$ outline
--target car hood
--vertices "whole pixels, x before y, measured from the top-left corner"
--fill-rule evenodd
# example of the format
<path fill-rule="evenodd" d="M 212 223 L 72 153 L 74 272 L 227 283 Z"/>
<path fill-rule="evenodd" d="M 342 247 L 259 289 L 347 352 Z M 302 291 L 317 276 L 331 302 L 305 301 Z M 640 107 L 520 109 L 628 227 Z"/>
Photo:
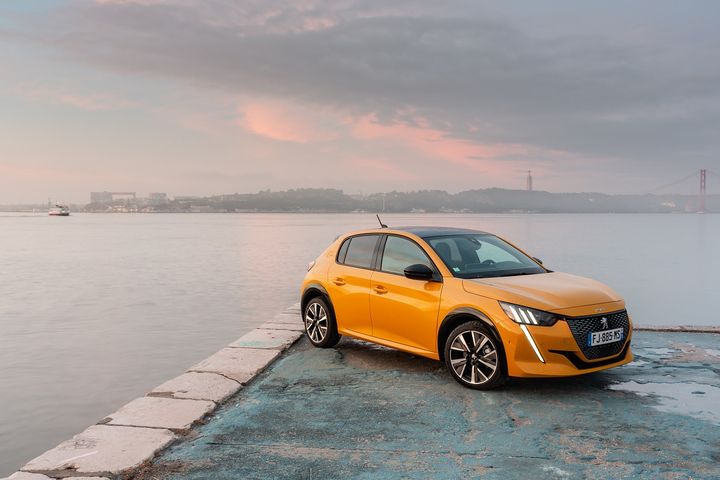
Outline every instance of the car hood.
<path fill-rule="evenodd" d="M 569 274 L 556 272 L 551 273 L 463 280 L 463 287 L 467 292 L 508 302 L 548 311 L 554 311 L 583 306 L 620 301 L 622 299 L 615 291 L 603 284 L 594 280 Z"/>

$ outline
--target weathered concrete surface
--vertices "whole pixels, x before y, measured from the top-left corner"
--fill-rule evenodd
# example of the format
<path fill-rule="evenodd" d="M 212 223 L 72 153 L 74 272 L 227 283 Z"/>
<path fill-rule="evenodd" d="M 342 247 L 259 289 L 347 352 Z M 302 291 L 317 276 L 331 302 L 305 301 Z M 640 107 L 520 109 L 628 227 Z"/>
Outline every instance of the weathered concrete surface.
<path fill-rule="evenodd" d="M 116 425 L 159 428 L 182 431 L 187 429 L 196 421 L 200 419 L 215 408 L 215 403 L 207 400 L 196 400 L 155 397 L 140 397 L 123 406 L 116 412 L 108 416 L 102 423 L 110 425 Z"/>
<path fill-rule="evenodd" d="M 41 473 L 51 476 L 104 476 L 110 474 L 115 475 L 128 470 L 137 468 L 145 461 L 173 441 L 176 437 L 171 431 L 164 429 L 125 427 L 104 425 L 94 425 L 27 463 L 21 470 L 30 472 Z"/>
<path fill-rule="evenodd" d="M 272 349 L 277 349 L 284 350 L 298 339 L 303 333 L 296 330 L 268 329 L 257 328 L 248 333 L 229 345 L 231 347 L 242 347 Z"/>
<path fill-rule="evenodd" d="M 62 480 L 110 480 L 105 477 L 67 477 Z"/>
<path fill-rule="evenodd" d="M 22 472 L 17 472 L 9 477 L 0 480 L 53 480 L 52 478 L 45 475 L 32 473 Z M 64 477 L 63 480 L 110 480 L 106 477 L 101 477 L 94 476 L 90 477 Z"/>
<path fill-rule="evenodd" d="M 174 445 L 137 478 L 209 479 L 322 478 L 483 478 L 494 479 L 561 478 L 720 479 L 720 429 L 714 416 L 720 408 L 720 356 L 715 356 L 720 338 L 714 335 L 637 332 L 633 341 L 637 362 L 614 370 L 570 379 L 512 381 L 499 391 L 483 392 L 466 389 L 454 382 L 439 363 L 345 338 L 336 349 L 316 349 L 301 341 L 200 428 L 192 438 Z M 702 398 L 703 407 L 665 401 L 691 384 L 690 397 Z M 661 391 L 634 393 L 635 385 L 665 385 Z"/>
<path fill-rule="evenodd" d="M 301 312 L 300 307 L 301 309 L 300 302 L 297 302 L 297 303 L 288 307 L 282 312 L 280 313 L 285 314 L 296 315 L 300 315 Z"/>
<path fill-rule="evenodd" d="M 295 331 L 304 332 L 304 325 L 299 322 L 287 323 L 283 322 L 279 322 L 273 323 L 270 322 L 262 324 L 257 328 L 263 329 L 280 330 L 291 330 Z"/>
<path fill-rule="evenodd" d="M 202 373 L 188 372 L 172 379 L 158 386 L 149 393 L 150 396 L 159 396 L 171 398 L 201 400 L 208 400 L 219 403 L 238 391 L 241 386 L 239 382 L 235 381 L 214 373 Z"/>
<path fill-rule="evenodd" d="M 48 477 L 44 475 L 24 472 L 17 472 L 2 480 L 53 480 Z"/>
<path fill-rule="evenodd" d="M 276 323 L 285 324 L 303 325 L 302 317 L 299 312 L 289 312 L 288 311 L 276 315 L 267 321 L 267 323 L 278 324 Z"/>
<path fill-rule="evenodd" d="M 192 367 L 188 370 L 194 372 L 203 372 L 216 373 L 244 384 L 250 380 L 280 353 L 280 349 L 236 348 L 227 347 L 223 349 Z"/>
<path fill-rule="evenodd" d="M 67 477 L 62 480 L 110 480 L 106 477 Z"/>
<path fill-rule="evenodd" d="M 53 479 L 44 475 L 24 472 L 17 472 L 10 476 L 2 480 L 53 480 Z M 105 477 L 98 477 L 94 476 L 92 477 L 67 477 L 62 480 L 110 480 Z"/>

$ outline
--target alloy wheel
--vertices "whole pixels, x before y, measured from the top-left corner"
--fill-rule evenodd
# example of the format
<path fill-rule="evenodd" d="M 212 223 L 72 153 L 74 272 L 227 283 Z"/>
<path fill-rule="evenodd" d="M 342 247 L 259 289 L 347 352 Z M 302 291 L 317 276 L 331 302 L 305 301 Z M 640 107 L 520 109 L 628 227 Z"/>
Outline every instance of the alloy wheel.
<path fill-rule="evenodd" d="M 305 317 L 305 327 L 308 335 L 314 343 L 321 343 L 325 338 L 328 331 L 328 317 L 324 307 L 318 303 L 314 302 L 307 306 Z"/>
<path fill-rule="evenodd" d="M 467 383 L 474 385 L 481 385 L 489 381 L 496 372 L 498 365 L 498 356 L 497 349 L 492 339 L 482 332 L 474 330 L 467 330 L 458 334 L 453 340 L 450 347 L 450 361 L 451 367 L 457 376 Z"/>

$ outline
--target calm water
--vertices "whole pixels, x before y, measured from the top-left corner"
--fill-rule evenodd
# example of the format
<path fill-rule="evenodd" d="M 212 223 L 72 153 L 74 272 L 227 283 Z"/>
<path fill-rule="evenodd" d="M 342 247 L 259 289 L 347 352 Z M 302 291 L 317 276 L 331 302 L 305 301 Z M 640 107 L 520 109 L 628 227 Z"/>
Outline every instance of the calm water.
<path fill-rule="evenodd" d="M 298 287 L 308 261 L 314 259 L 335 236 L 347 230 L 375 226 L 373 215 L 221 214 L 96 215 L 79 213 L 67 218 L 0 214 L 0 278 L 0 476 L 7 474 L 31 458 L 104 417 L 129 400 L 177 374 L 298 300 Z M 488 230 L 506 237 L 541 259 L 549 268 L 590 276 L 610 284 L 626 298 L 637 325 L 720 325 L 715 298 L 720 290 L 720 215 L 422 215 L 385 215 L 384 222 L 393 225 L 450 225 Z"/>

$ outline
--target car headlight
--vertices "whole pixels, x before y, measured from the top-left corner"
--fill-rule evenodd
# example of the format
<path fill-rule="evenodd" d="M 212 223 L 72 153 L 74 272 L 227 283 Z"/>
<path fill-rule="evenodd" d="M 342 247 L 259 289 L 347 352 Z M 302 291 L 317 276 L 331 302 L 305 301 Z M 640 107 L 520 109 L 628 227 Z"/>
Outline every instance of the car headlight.
<path fill-rule="evenodd" d="M 499 302 L 502 308 L 509 318 L 519 324 L 546 326 L 553 326 L 559 319 L 559 317 L 551 313 L 526 307 L 518 305 L 503 302 Z"/>

